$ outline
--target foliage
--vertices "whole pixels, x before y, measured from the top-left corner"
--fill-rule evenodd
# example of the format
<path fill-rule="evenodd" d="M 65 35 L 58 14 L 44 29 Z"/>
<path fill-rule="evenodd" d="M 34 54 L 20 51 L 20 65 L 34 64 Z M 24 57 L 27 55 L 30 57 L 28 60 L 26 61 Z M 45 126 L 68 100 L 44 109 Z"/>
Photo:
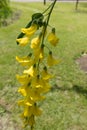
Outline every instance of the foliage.
<path fill-rule="evenodd" d="M 9 4 L 9 0 L 0 0 L 0 26 L 2 24 L 6 24 L 6 21 L 5 21 L 9 16 L 12 12 L 10 7 Z"/>

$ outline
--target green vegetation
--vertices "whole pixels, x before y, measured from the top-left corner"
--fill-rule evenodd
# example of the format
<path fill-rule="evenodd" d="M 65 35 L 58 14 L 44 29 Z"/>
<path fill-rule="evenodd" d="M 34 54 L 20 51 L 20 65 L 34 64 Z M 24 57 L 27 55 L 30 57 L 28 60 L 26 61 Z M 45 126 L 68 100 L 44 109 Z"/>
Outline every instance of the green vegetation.
<path fill-rule="evenodd" d="M 43 110 L 43 113 L 41 117 L 36 118 L 36 121 L 35 130 L 86 130 L 87 128 L 87 74 L 83 71 L 80 68 L 78 64 L 76 64 L 76 59 L 80 56 L 83 51 L 87 52 L 87 10 L 86 5 L 85 7 L 83 3 L 79 3 L 79 6 L 78 11 L 75 11 L 75 4 L 73 3 L 57 3 L 53 11 L 51 19 L 50 24 L 56 27 L 57 34 L 60 39 L 60 43 L 54 51 L 55 56 L 61 59 L 61 63 L 53 68 L 51 71 L 54 71 L 56 74 L 56 78 L 51 81 L 52 86 L 52 90 L 47 94 L 47 99 L 41 104 L 40 104 Z M 29 51 L 28 49 L 17 46 L 16 42 L 16 38 L 20 32 L 20 29 L 26 25 L 31 18 L 31 15 L 36 12 L 41 11 L 42 11 L 47 7 L 49 3 L 48 2 L 46 6 L 43 6 L 43 3 L 12 3 L 10 7 L 19 9 L 21 13 L 20 19 L 19 19 L 12 24 L 6 27 L 1 27 L 0 30 L 0 90 L 0 98 L 1 96 L 0 102 L 1 126 L 0 126 L 2 130 L 6 129 L 7 130 L 22 130 L 21 126 L 22 124 L 20 120 L 19 115 L 20 111 L 16 103 L 19 98 L 19 93 L 18 95 L 17 91 L 19 85 L 15 77 L 15 75 L 21 71 L 20 65 L 16 62 L 15 57 L 16 55 L 20 56 L 25 54 Z"/>
<path fill-rule="evenodd" d="M 12 12 L 10 7 L 9 4 L 9 0 L 0 0 L 0 27 L 2 25 L 6 25 L 6 19 L 10 16 Z"/>

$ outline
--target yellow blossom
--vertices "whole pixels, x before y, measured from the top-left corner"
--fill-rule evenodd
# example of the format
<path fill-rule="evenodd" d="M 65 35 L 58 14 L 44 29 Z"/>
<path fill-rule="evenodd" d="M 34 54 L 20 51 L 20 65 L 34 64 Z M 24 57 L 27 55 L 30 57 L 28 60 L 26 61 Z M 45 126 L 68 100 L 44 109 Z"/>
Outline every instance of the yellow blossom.
<path fill-rule="evenodd" d="M 19 106 L 32 106 L 34 103 L 29 97 L 22 100 L 19 100 L 18 103 Z"/>
<path fill-rule="evenodd" d="M 28 37 L 25 37 L 21 38 L 15 40 L 19 43 L 20 46 L 24 46 L 28 44 L 29 40 L 29 38 Z"/>
<path fill-rule="evenodd" d="M 24 111 L 24 117 L 27 117 L 32 115 L 32 113 L 29 113 L 29 106 L 25 106 Z"/>
<path fill-rule="evenodd" d="M 42 78 L 45 80 L 47 80 L 53 77 L 52 75 L 47 72 L 47 68 L 45 67 L 44 67 L 42 72 L 41 73 Z"/>
<path fill-rule="evenodd" d="M 43 45 L 39 48 L 34 50 L 35 61 L 37 61 L 39 58 L 40 62 L 44 57 L 44 45 Z"/>
<path fill-rule="evenodd" d="M 33 77 L 34 76 L 37 74 L 37 71 L 35 66 L 32 66 L 28 69 L 23 71 L 25 72 L 22 73 L 27 74 Z"/>
<path fill-rule="evenodd" d="M 41 96 L 37 88 L 36 91 L 34 88 L 32 92 L 30 95 L 30 99 L 35 102 L 38 101 L 46 99 L 45 98 L 44 96 Z"/>
<path fill-rule="evenodd" d="M 24 96 L 30 95 L 28 94 L 31 93 L 31 88 L 30 87 L 31 83 L 28 83 L 28 84 L 21 86 L 18 90 L 18 92 L 22 94 Z"/>
<path fill-rule="evenodd" d="M 59 38 L 56 37 L 55 33 L 51 32 L 48 36 L 48 41 L 54 46 L 56 46 L 59 41 Z"/>
<path fill-rule="evenodd" d="M 26 89 L 25 88 L 21 88 L 21 86 L 18 90 L 18 92 L 22 94 L 23 96 L 27 96 Z"/>
<path fill-rule="evenodd" d="M 40 93 L 46 93 L 50 90 L 51 86 L 49 84 L 46 80 L 42 80 L 42 87 L 39 87 L 39 84 L 37 87 L 37 91 Z"/>
<path fill-rule="evenodd" d="M 37 107 L 39 106 L 35 105 L 33 107 L 33 115 L 38 116 L 40 116 L 42 114 L 42 110 Z"/>
<path fill-rule="evenodd" d="M 43 80 L 43 78 L 41 78 L 35 77 L 32 82 L 32 88 L 34 88 L 36 94 L 39 94 L 48 92 L 50 89 L 50 85 L 49 85 L 47 80 Z M 42 97 L 43 100 L 45 97 Z"/>
<path fill-rule="evenodd" d="M 19 76 L 21 75 L 16 75 L 17 80 L 23 85 L 27 85 L 30 81 L 31 80 L 31 76 L 27 74 L 22 74 L 24 75 Z"/>
<path fill-rule="evenodd" d="M 23 66 L 27 66 L 25 65 L 30 66 L 35 62 L 31 59 L 31 57 L 30 56 L 22 57 L 23 58 L 16 56 L 16 60 Z"/>
<path fill-rule="evenodd" d="M 35 24 L 33 24 L 28 28 L 22 28 L 21 30 L 26 36 L 30 37 L 35 33 L 38 28 L 39 27 Z"/>
<path fill-rule="evenodd" d="M 47 57 L 47 62 L 48 66 L 52 66 L 58 64 L 60 61 L 56 59 L 52 56 L 52 52 L 49 52 L 48 59 Z"/>
<path fill-rule="evenodd" d="M 38 106 L 34 104 L 31 106 L 25 106 L 24 112 L 24 116 L 27 117 L 31 117 L 31 115 L 38 116 L 39 116 L 43 113 L 42 112 L 38 107 Z"/>
<path fill-rule="evenodd" d="M 34 102 L 30 97 L 28 94 L 25 100 L 25 105 L 30 106 L 31 106 L 35 103 Z"/>
<path fill-rule="evenodd" d="M 37 49 L 39 47 L 41 39 L 40 37 L 35 37 L 37 38 L 33 38 L 31 42 L 31 45 L 30 45 L 32 49 Z"/>

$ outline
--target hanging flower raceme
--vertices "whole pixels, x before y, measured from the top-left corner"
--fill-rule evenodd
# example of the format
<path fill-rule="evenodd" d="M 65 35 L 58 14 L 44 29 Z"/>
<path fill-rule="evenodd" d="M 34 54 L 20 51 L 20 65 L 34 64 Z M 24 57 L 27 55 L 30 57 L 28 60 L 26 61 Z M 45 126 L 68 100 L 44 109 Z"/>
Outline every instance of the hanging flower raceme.
<path fill-rule="evenodd" d="M 21 33 L 18 37 L 16 41 L 20 46 L 24 46 L 28 44 L 29 42 L 29 46 L 27 46 L 31 52 L 26 56 L 22 57 L 18 56 L 16 56 L 16 60 L 25 68 L 20 76 L 19 74 L 16 75 L 17 79 L 21 85 L 18 89 L 18 93 L 20 93 L 21 94 L 23 98 L 18 101 L 18 105 L 22 107 L 23 107 L 23 111 L 21 115 L 22 120 L 23 118 L 24 125 L 25 127 L 29 125 L 31 129 L 31 130 L 34 128 L 35 120 L 36 117 L 41 115 L 42 113 L 42 111 L 40 107 L 39 106 L 39 102 L 40 102 L 46 99 L 45 93 L 49 92 L 51 88 L 51 86 L 49 83 L 50 79 L 54 77 L 53 75 L 49 73 L 48 67 L 50 67 L 59 63 L 59 60 L 55 59 L 51 50 L 47 46 L 47 42 L 44 40 L 47 39 L 52 44 L 50 45 L 56 46 L 59 40 L 55 34 L 55 30 L 54 32 L 52 28 L 52 32 L 48 34 L 47 33 L 49 19 L 53 8 L 56 1 L 54 1 L 51 7 L 50 5 L 49 7 L 45 12 L 46 14 L 46 11 L 49 11 L 48 15 L 45 19 L 44 16 L 42 13 L 36 13 L 32 15 L 32 19 L 28 25 L 24 28 L 21 29 Z M 47 48 L 48 48 L 48 55 L 46 55 L 45 51 L 47 51 Z"/>
<path fill-rule="evenodd" d="M 54 30 L 53 28 L 51 33 L 49 33 L 48 37 L 48 41 L 49 41 L 51 45 L 56 46 L 59 41 L 59 37 L 58 39 L 56 35 Z"/>

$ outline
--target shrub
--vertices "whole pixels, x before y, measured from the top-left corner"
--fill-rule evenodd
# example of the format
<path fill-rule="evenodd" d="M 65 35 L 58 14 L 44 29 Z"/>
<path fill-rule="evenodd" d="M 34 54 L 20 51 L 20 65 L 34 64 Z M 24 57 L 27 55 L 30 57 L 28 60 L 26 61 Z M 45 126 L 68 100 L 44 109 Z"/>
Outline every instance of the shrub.
<path fill-rule="evenodd" d="M 2 24 L 6 24 L 6 19 L 10 16 L 12 12 L 10 7 L 9 4 L 9 0 L 0 0 L 0 27 Z"/>

